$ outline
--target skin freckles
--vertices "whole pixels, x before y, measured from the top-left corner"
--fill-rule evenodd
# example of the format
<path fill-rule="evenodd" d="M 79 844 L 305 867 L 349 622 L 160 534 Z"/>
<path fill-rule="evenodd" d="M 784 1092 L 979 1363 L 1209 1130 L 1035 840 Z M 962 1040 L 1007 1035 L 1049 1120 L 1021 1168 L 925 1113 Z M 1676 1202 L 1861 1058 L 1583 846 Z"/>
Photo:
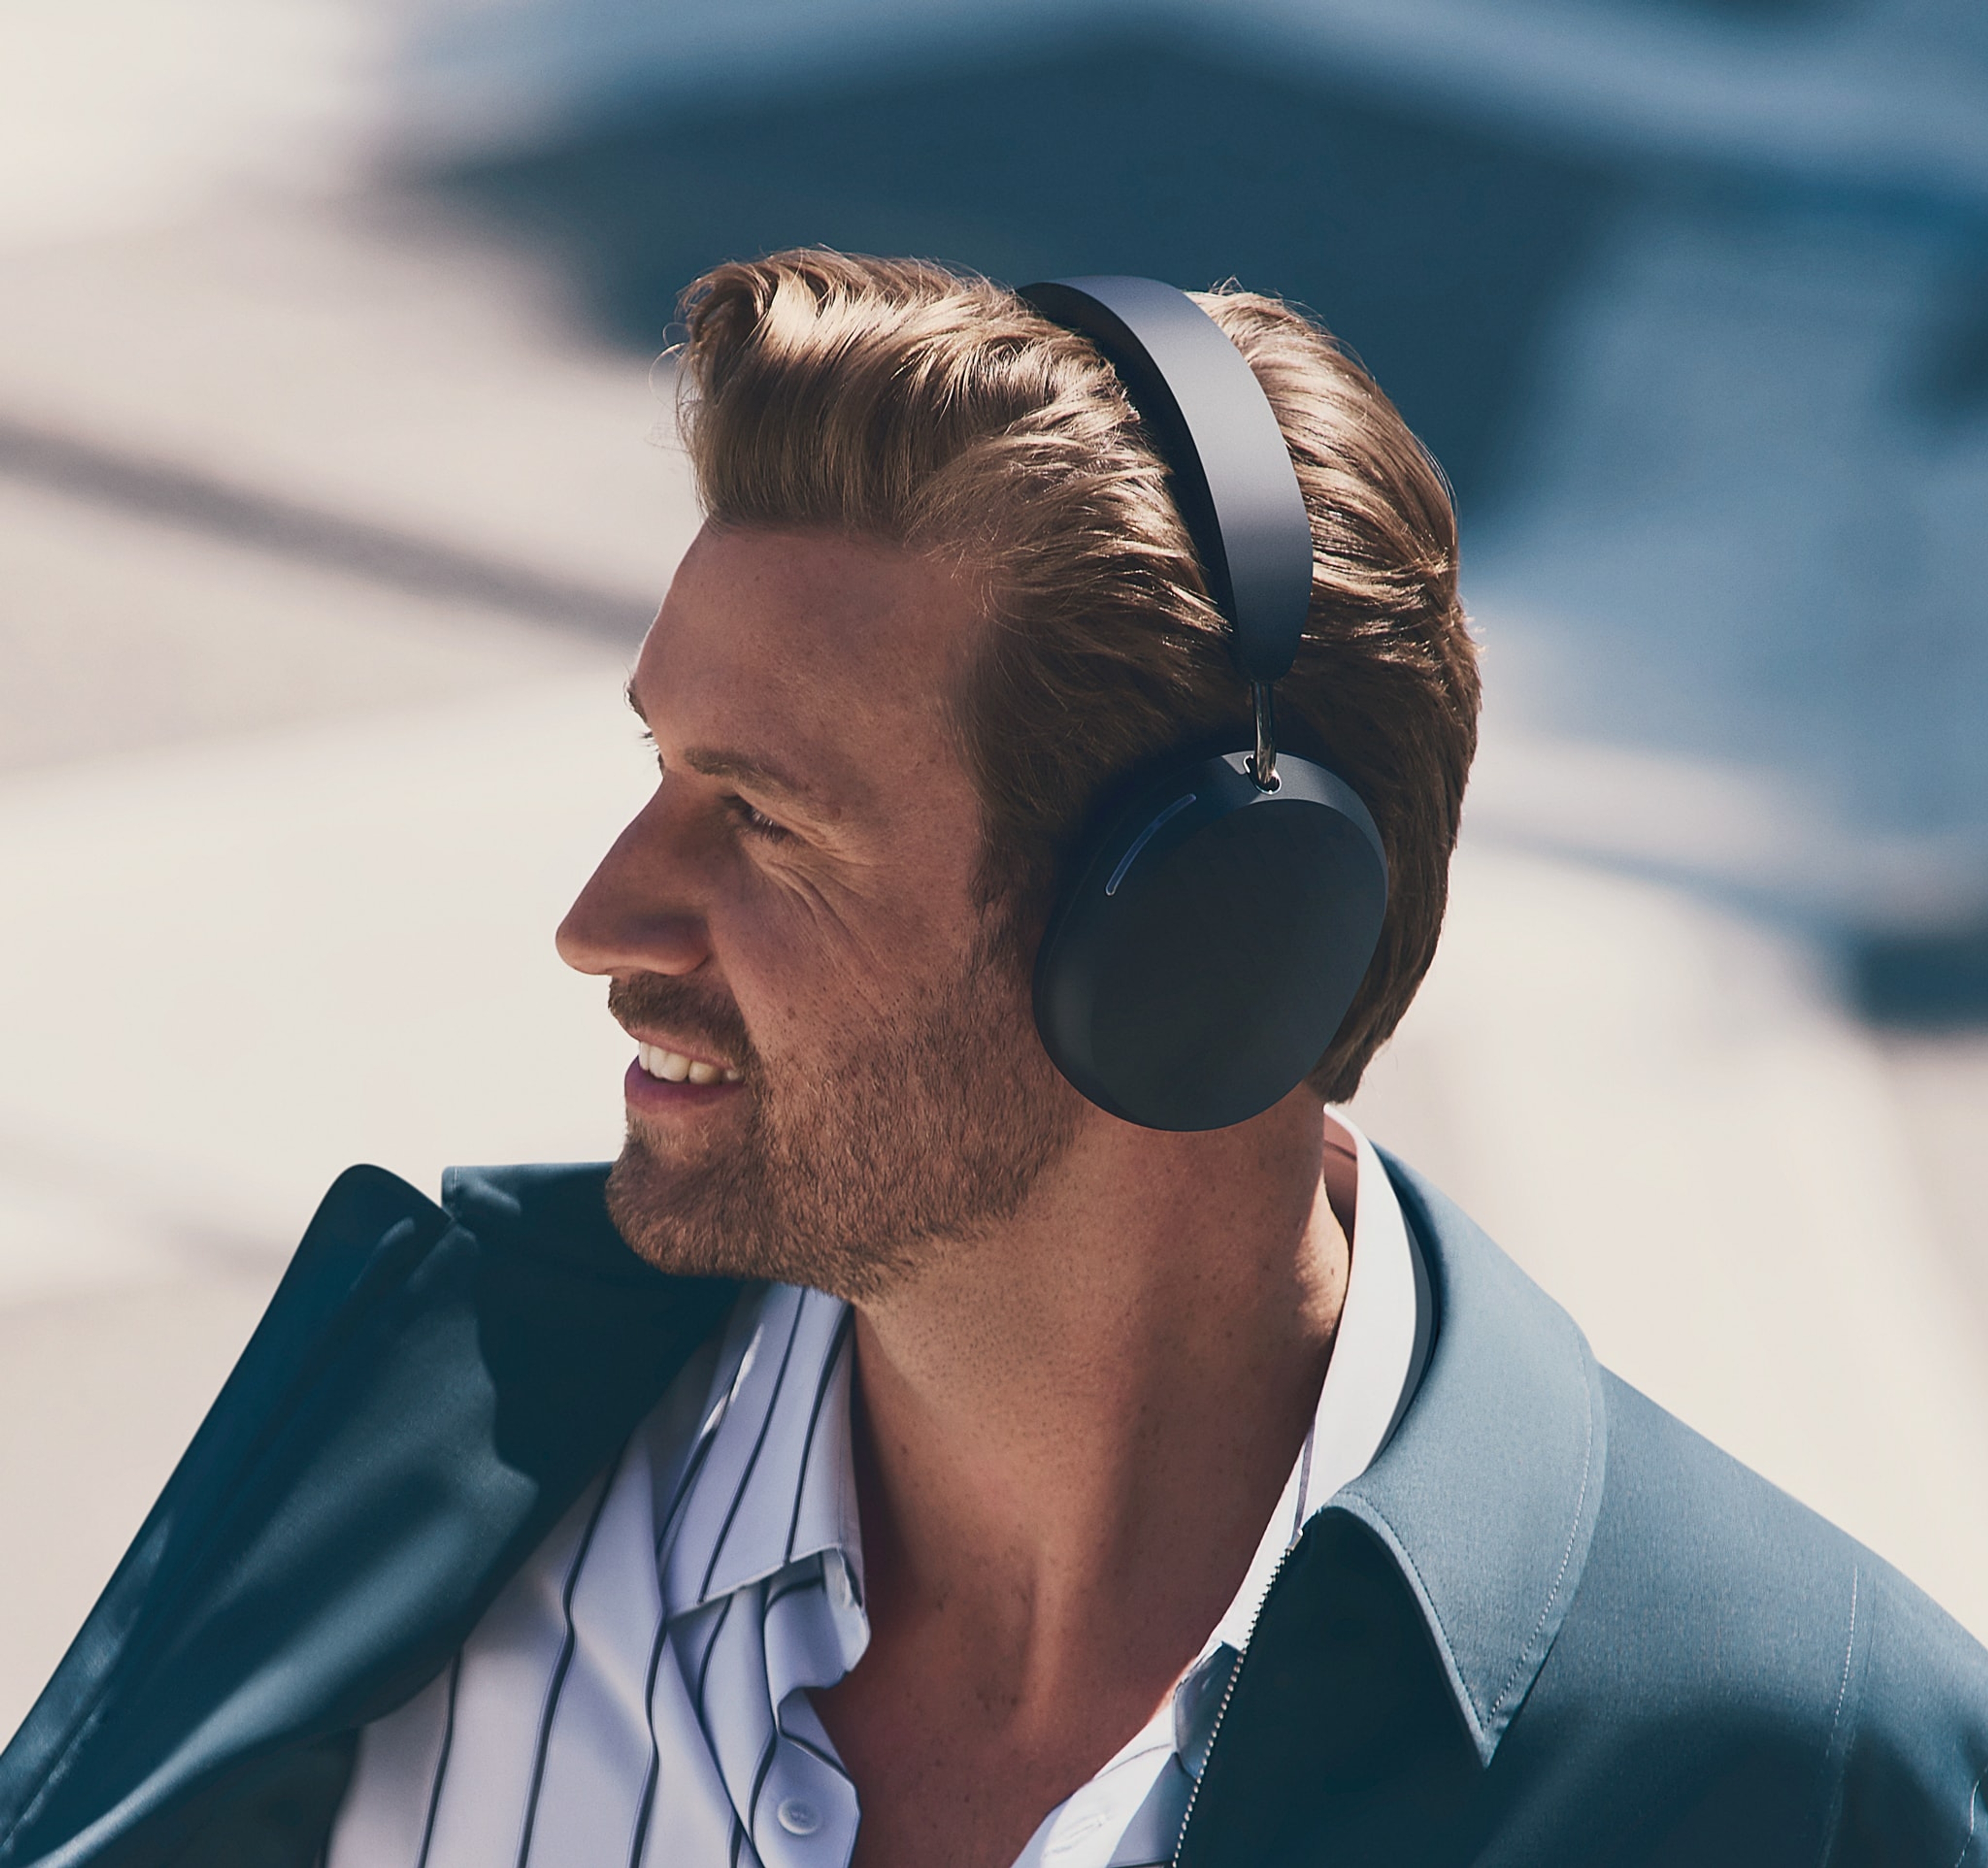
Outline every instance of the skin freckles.
<path fill-rule="evenodd" d="M 1236 1593 L 1316 1407 L 1345 1289 L 1348 1248 L 1324 1192 L 1324 1113 L 1307 1088 L 1236 1128 L 1185 1136 L 1135 1129 L 1084 1103 L 1048 1062 L 999 914 L 975 901 L 981 816 L 948 731 L 944 703 L 979 623 L 970 582 L 937 561 L 842 535 L 706 529 L 686 558 L 641 657 L 631 688 L 657 743 L 659 784 L 573 907 L 559 937 L 570 963 L 609 979 L 610 1007 L 635 1037 L 736 1069 L 737 1081 L 698 1086 L 629 1076 L 630 1140 L 610 1182 L 610 1208 L 630 1243 L 668 1269 L 773 1278 L 840 1292 L 857 1308 L 854 1447 L 872 1642 L 860 1665 L 815 1701 L 862 1800 L 856 1868 L 1007 1868 L 1044 1815 L 1091 1776 L 1162 1703 Z"/>

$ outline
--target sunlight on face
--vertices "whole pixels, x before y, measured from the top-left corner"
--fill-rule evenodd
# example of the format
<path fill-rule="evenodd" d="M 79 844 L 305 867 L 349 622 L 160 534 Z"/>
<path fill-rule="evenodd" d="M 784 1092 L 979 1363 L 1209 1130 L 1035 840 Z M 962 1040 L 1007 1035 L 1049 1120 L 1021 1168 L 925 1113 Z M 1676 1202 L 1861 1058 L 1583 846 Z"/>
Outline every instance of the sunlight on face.
<path fill-rule="evenodd" d="M 969 589 L 940 565 L 840 535 L 706 532 L 684 562 L 630 687 L 658 745 L 659 786 L 583 893 L 560 933 L 570 963 L 610 978 L 610 1009 L 667 1072 L 693 1069 L 702 1080 L 660 1081 L 638 1066 L 629 1073 L 629 1141 L 609 1184 L 613 1214 L 632 1245 L 665 1269 L 779 1279 L 866 1298 L 909 1272 L 928 1253 L 1014 1210 L 1073 1135 L 1084 1106 L 1041 1050 L 1030 1012 L 1028 977 L 1000 910 L 984 910 L 973 888 L 981 835 L 976 799 L 947 731 L 945 696 L 977 618 Z"/>

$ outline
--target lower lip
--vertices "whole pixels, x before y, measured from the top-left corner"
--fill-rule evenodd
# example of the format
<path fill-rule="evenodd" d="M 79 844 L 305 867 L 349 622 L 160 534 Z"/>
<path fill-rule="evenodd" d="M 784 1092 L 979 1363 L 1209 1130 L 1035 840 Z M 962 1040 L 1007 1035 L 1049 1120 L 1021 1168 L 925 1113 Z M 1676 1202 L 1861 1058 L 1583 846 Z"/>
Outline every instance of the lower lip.
<path fill-rule="evenodd" d="M 736 1095 L 742 1086 L 736 1081 L 698 1084 L 689 1081 L 672 1082 L 651 1076 L 637 1060 L 631 1062 L 624 1079 L 624 1096 L 630 1108 L 649 1113 L 665 1114 L 688 1113 L 708 1108 Z"/>

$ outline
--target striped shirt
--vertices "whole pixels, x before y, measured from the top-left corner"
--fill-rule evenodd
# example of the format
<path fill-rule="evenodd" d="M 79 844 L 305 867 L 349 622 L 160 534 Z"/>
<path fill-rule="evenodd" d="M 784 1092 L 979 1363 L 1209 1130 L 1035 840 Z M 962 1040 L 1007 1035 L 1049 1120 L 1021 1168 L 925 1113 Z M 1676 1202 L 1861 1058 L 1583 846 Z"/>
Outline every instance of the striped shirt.
<path fill-rule="evenodd" d="M 488 1610 L 448 1670 L 404 1708 L 367 1727 L 331 1839 L 327 1868 L 846 1868 L 857 1839 L 859 1799 L 809 1698 L 857 1665 L 869 1639 L 850 1439 L 852 1312 L 823 1293 L 775 1285 L 749 1288 L 651 1414 Z M 1333 1355 L 1311 1430 L 1239 1592 L 1165 1706 L 1090 1780 L 1043 1819 L 1016 1868 L 1138 1868 L 1169 1861 L 1234 1668 L 1275 1569 L 1310 1515 L 1371 1462 L 1412 1397 L 1427 1346 L 1431 1311 L 1423 1272 L 1384 1170 L 1357 1133 L 1357 1201 L 1349 1283 Z"/>

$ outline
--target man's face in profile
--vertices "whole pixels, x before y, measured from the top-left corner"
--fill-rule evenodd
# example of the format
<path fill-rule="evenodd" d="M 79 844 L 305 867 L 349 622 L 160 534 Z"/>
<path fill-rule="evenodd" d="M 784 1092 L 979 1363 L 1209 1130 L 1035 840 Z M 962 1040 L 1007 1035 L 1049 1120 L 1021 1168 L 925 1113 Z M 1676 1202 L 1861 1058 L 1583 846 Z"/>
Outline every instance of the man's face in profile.
<path fill-rule="evenodd" d="M 841 535 L 705 529 L 688 552 L 641 654 L 630 692 L 656 741 L 661 782 L 581 894 L 560 931 L 561 954 L 580 970 L 609 975 L 610 1009 L 644 1049 L 628 1074 L 628 1141 L 610 1181 L 610 1210 L 631 1245 L 666 1270 L 779 1279 L 865 1299 L 910 1272 L 935 1248 L 1014 1210 L 1073 1134 L 1083 1106 L 1046 1057 L 1032 1029 L 1027 977 L 1001 918 L 975 899 L 982 830 L 975 796 L 948 731 L 945 698 L 978 622 L 971 586 L 935 562 Z"/>

